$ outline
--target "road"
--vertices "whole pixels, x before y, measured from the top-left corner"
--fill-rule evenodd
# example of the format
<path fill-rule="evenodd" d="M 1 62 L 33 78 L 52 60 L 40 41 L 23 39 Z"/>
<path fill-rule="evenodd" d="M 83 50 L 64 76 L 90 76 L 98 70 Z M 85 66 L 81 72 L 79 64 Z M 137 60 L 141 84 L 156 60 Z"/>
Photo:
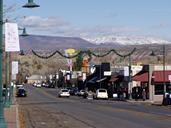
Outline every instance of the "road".
<path fill-rule="evenodd" d="M 171 109 L 166 107 L 159 106 L 145 105 L 139 104 L 120 101 L 104 100 L 92 100 L 84 99 L 80 97 L 72 96 L 69 98 L 57 98 L 57 89 L 41 88 L 36 88 L 31 86 L 27 86 L 26 88 L 28 92 L 28 96 L 24 98 L 16 98 L 19 105 L 20 117 L 21 121 L 26 128 L 171 128 Z"/>

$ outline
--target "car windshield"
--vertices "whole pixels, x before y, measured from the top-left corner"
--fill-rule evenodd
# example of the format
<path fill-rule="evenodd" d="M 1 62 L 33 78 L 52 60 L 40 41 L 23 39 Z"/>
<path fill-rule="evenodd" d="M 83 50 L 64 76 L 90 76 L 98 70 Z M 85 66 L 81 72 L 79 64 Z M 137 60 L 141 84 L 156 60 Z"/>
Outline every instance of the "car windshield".
<path fill-rule="evenodd" d="M 100 90 L 98 91 L 100 92 L 106 92 L 106 90 L 102 89 Z"/>
<path fill-rule="evenodd" d="M 68 90 L 62 90 L 62 92 L 68 92 Z"/>
<path fill-rule="evenodd" d="M 24 86 L 22 84 L 18 84 L 17 86 Z"/>

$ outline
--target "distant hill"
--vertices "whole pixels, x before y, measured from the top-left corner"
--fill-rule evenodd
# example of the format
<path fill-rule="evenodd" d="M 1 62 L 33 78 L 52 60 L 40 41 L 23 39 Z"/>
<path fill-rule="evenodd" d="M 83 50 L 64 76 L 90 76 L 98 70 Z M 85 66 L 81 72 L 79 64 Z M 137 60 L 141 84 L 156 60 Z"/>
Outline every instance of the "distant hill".
<path fill-rule="evenodd" d="M 76 37 L 59 37 L 47 36 L 43 36 L 32 35 L 24 37 L 20 36 L 20 46 L 22 50 L 26 50 L 30 49 L 37 50 L 51 50 L 62 49 L 73 48 L 77 49 L 84 48 L 92 48 L 96 47 L 96 44 L 90 43 L 90 42 L 80 38 Z"/>
<path fill-rule="evenodd" d="M 162 45 L 163 43 L 169 46 L 170 48 L 171 43 L 167 41 L 163 40 L 156 39 L 150 38 L 127 38 L 113 38 L 109 37 L 107 41 L 107 37 L 102 39 L 94 40 L 83 39 L 78 37 L 61 37 L 45 36 L 33 35 L 29 35 L 31 36 L 21 37 L 20 35 L 20 44 L 21 50 L 31 50 L 29 49 L 38 50 L 46 50 L 50 51 L 55 50 L 71 48 L 80 49 L 99 48 L 107 48 L 111 49 L 126 48 L 126 49 L 135 47 L 138 48 L 147 47 L 147 49 L 153 49 L 156 47 L 161 47 L 161 43 Z"/>

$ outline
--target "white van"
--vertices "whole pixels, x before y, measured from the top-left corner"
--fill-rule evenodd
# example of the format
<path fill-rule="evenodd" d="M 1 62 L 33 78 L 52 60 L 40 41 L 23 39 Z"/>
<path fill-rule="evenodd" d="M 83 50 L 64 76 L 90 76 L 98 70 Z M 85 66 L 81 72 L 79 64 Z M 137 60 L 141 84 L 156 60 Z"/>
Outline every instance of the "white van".
<path fill-rule="evenodd" d="M 102 89 L 98 89 L 97 88 L 96 93 L 94 98 L 99 99 L 108 99 L 108 94 L 106 89 L 104 89 L 100 88 Z"/>

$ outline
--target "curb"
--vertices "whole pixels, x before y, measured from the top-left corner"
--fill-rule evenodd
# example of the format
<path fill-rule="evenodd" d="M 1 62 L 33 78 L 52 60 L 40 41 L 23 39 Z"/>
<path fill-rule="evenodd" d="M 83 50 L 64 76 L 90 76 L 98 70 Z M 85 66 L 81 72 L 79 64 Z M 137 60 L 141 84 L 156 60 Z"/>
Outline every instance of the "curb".
<path fill-rule="evenodd" d="M 154 104 L 154 103 L 150 101 L 146 102 L 148 101 L 137 101 L 131 100 L 133 101 L 129 100 L 126 100 L 126 102 L 134 104 L 141 104 L 146 105 L 150 105 Z"/>

